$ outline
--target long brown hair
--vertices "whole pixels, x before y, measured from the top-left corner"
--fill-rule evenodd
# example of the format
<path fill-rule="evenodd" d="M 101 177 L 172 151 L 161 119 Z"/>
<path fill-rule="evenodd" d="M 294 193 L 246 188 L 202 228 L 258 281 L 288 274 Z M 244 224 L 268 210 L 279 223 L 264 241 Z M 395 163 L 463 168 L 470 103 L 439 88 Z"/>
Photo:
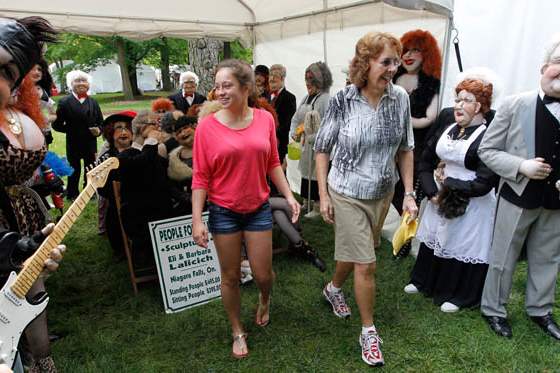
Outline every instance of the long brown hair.
<path fill-rule="evenodd" d="M 227 68 L 231 70 L 234 77 L 239 83 L 241 87 L 247 87 L 249 92 L 248 99 L 248 106 L 254 107 L 257 97 L 255 86 L 255 79 L 253 71 L 250 65 L 243 61 L 236 59 L 226 59 L 218 64 L 215 71 L 216 73 L 222 69 Z"/>

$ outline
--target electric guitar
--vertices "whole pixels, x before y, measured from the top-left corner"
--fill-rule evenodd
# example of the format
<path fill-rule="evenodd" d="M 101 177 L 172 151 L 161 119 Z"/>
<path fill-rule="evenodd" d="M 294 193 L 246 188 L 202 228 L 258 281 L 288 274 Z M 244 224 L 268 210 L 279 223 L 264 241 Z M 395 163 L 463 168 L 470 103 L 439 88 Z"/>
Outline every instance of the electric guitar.
<path fill-rule="evenodd" d="M 12 272 L 0 293 L 0 364 L 13 365 L 16 356 L 18 343 L 20 337 L 27 325 L 43 312 L 47 305 L 49 299 L 46 293 L 38 299 L 31 303 L 26 299 L 26 295 L 43 270 L 45 260 L 49 258 L 50 253 L 64 238 L 98 188 L 103 187 L 111 170 L 118 168 L 119 162 L 117 158 L 111 157 L 87 173 L 87 185 L 55 226 L 53 232 L 48 235 L 36 251 L 26 262 L 19 274 Z"/>

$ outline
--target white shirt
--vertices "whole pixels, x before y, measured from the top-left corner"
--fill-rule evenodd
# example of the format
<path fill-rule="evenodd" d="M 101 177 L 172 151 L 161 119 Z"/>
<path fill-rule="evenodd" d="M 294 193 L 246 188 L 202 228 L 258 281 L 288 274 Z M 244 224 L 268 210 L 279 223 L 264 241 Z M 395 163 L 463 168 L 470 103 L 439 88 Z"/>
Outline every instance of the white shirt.
<path fill-rule="evenodd" d="M 271 101 L 275 99 L 284 89 L 284 87 L 280 88 L 277 92 L 277 94 L 272 94 L 271 97 Z"/>
<path fill-rule="evenodd" d="M 552 102 L 545 105 L 546 107 L 555 118 L 560 122 L 560 102 Z M 541 99 L 543 99 L 545 94 L 541 89 L 539 95 Z"/>
<path fill-rule="evenodd" d="M 189 105 L 193 105 L 192 104 L 194 100 L 194 96 L 195 94 L 194 92 L 192 96 L 189 96 L 185 98 L 187 101 Z M 183 98 L 185 95 L 185 90 L 182 90 Z"/>

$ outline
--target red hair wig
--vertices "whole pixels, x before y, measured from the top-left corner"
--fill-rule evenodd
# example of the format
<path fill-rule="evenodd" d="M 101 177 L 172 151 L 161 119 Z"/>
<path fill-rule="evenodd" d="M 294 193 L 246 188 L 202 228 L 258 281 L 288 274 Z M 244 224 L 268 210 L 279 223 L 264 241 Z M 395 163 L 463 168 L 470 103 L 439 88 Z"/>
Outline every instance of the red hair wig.
<path fill-rule="evenodd" d="M 422 70 L 424 74 L 439 79 L 441 78 L 442 60 L 442 56 L 436 40 L 432 34 L 428 31 L 418 29 L 405 33 L 400 40 L 403 46 L 402 54 L 404 55 L 408 50 L 415 48 L 421 51 L 423 60 L 422 65 Z"/>
<path fill-rule="evenodd" d="M 175 109 L 172 101 L 166 98 L 161 97 L 153 101 L 152 100 L 151 108 L 152 112 L 164 111 L 165 112 L 173 111 Z"/>
<path fill-rule="evenodd" d="M 260 109 L 268 111 L 273 117 L 276 129 L 279 125 L 278 117 L 276 112 L 274 108 L 265 98 L 261 97 L 258 97 L 256 101 L 254 107 Z"/>
<path fill-rule="evenodd" d="M 455 89 L 456 94 L 458 94 L 464 90 L 474 95 L 476 99 L 481 105 L 481 111 L 484 115 L 489 111 L 492 103 L 493 87 L 492 83 L 484 83 L 483 81 L 475 79 L 465 79 L 458 84 Z"/>
<path fill-rule="evenodd" d="M 187 111 L 186 116 L 193 117 L 198 117 L 198 114 L 202 105 L 203 104 L 192 104 Z"/>
<path fill-rule="evenodd" d="M 47 126 L 47 121 L 41 111 L 40 102 L 40 98 L 34 82 L 33 82 L 28 73 L 24 78 L 18 89 L 15 102 L 12 107 L 15 109 L 20 111 L 32 119 L 36 123 L 38 127 L 42 129 Z"/>

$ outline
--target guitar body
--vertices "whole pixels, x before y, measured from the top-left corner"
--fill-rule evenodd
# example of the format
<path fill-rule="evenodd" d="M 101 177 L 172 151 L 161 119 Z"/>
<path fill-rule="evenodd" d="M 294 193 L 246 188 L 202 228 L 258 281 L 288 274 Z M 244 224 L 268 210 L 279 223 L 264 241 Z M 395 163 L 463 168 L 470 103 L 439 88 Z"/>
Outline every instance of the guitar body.
<path fill-rule="evenodd" d="M 12 272 L 6 283 L 0 292 L 0 364 L 5 364 L 11 367 L 16 356 L 18 343 L 22 333 L 26 326 L 30 323 L 40 314 L 44 311 L 47 306 L 49 298 L 45 295 L 35 304 L 31 304 L 25 299 L 20 299 L 14 294 L 10 288 L 15 281 L 17 276 L 15 272 Z"/>

